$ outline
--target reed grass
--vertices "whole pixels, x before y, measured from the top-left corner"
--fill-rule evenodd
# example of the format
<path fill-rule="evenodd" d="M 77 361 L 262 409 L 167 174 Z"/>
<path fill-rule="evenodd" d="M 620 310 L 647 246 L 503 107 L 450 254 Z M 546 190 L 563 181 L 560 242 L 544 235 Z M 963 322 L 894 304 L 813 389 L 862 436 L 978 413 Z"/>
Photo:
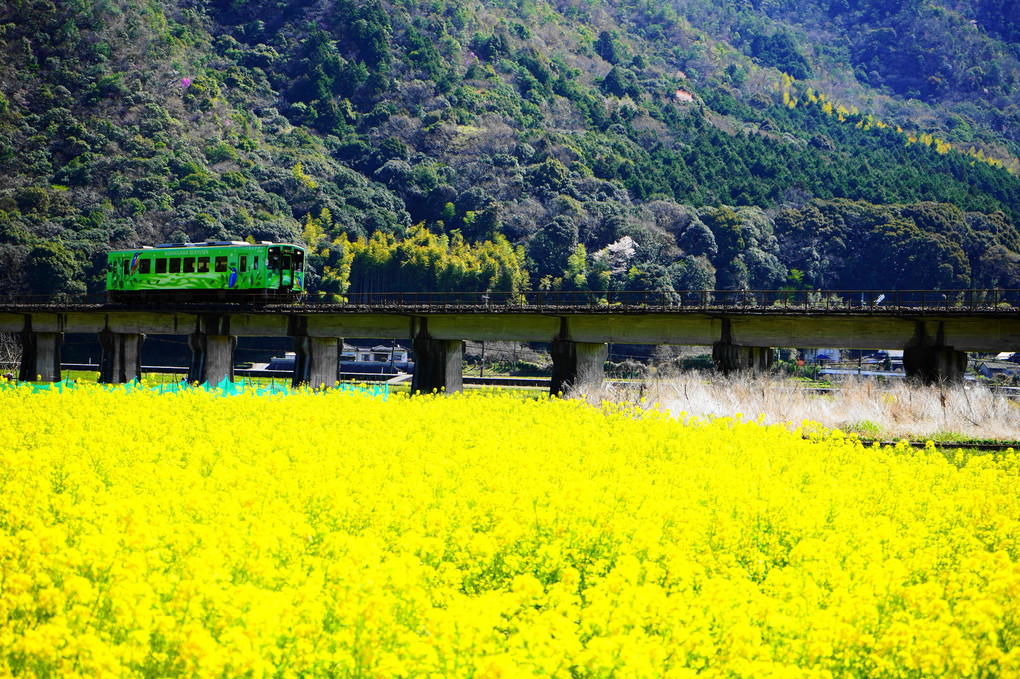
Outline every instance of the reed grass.
<path fill-rule="evenodd" d="M 656 404 L 674 414 L 707 418 L 729 416 L 741 413 L 745 419 L 761 419 L 766 423 L 799 427 L 806 421 L 815 422 L 826 428 L 854 432 L 867 439 L 930 439 L 938 441 L 1020 440 L 1020 403 L 979 383 L 920 385 L 901 380 L 882 382 L 867 377 L 847 376 L 833 381 L 831 389 L 821 390 L 794 380 L 766 374 L 750 374 L 730 376 L 694 371 L 646 379 L 638 385 L 619 386 L 606 383 L 595 387 L 590 381 L 569 394 L 596 403 L 604 400 Z"/>

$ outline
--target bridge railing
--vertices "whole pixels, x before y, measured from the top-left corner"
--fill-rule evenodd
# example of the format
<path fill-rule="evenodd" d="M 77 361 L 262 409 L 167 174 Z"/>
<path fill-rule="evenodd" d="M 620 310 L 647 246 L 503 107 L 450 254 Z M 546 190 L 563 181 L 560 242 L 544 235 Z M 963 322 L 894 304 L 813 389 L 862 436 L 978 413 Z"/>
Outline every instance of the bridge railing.
<path fill-rule="evenodd" d="M 63 294 L 53 295 L 15 294 L 0 291 L 0 306 L 43 306 L 66 305 L 70 306 L 81 305 L 98 305 L 105 304 L 108 300 L 106 293 L 102 293 L 78 295 Z"/>
<path fill-rule="evenodd" d="M 358 311 L 443 311 L 472 312 L 553 311 L 560 312 L 725 311 L 755 313 L 795 312 L 814 313 L 876 313 L 935 312 L 960 313 L 974 312 L 1014 314 L 1020 312 L 1020 289 L 966 289 L 962 290 L 858 290 L 852 291 L 776 290 L 589 291 L 457 292 L 395 292 L 334 294 L 308 293 L 297 304 L 303 306 Z M 13 295 L 0 292 L 0 309 L 47 307 L 70 309 L 76 306 L 104 305 L 107 301 L 105 294 L 66 296 Z M 238 304 L 177 304 L 162 302 L 143 306 L 162 309 L 233 306 Z"/>
<path fill-rule="evenodd" d="M 841 312 L 890 313 L 910 311 L 938 312 L 996 311 L 1008 313 L 1020 311 L 1020 290 L 988 289 L 984 290 L 814 291 L 781 290 L 763 291 L 748 290 L 622 291 L 568 291 L 392 293 L 350 293 L 343 296 L 308 294 L 302 302 L 310 306 L 327 305 L 369 310 L 402 309 L 406 310 L 495 311 L 519 310 L 524 311 L 642 311 L 665 310 L 671 311 L 726 310 L 753 312 Z"/>

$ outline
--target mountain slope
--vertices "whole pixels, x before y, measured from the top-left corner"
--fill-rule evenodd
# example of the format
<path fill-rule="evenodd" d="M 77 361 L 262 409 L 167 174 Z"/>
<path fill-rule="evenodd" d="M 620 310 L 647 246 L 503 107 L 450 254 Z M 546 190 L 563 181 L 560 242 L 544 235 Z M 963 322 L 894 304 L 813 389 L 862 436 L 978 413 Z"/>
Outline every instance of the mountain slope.
<path fill-rule="evenodd" d="M 15 2 L 0 8 L 0 284 L 7 293 L 102 291 L 106 249 L 159 242 L 231 238 L 303 241 L 312 248 L 310 285 L 324 292 L 415 289 L 626 288 L 669 290 L 711 287 L 951 287 L 1015 285 L 1020 281 L 1020 184 L 1016 176 L 1016 26 L 964 7 L 910 5 L 882 15 L 877 2 L 824 8 L 810 1 L 741 6 L 693 1 L 676 4 L 409 2 L 391 5 L 374 0 L 184 2 Z M 953 74 L 949 90 L 918 85 L 967 65 L 974 54 L 992 54 L 997 71 L 966 86 Z M 926 54 L 965 24 L 968 34 L 936 68 L 909 50 Z M 862 252 L 910 253 L 912 265 L 897 273 L 895 264 Z M 898 77 L 890 51 L 899 49 L 918 70 Z M 867 69 L 861 46 L 868 40 L 883 70 Z M 902 40 L 899 36 L 924 24 L 926 40 Z M 805 42 L 823 35 L 826 48 Z"/>

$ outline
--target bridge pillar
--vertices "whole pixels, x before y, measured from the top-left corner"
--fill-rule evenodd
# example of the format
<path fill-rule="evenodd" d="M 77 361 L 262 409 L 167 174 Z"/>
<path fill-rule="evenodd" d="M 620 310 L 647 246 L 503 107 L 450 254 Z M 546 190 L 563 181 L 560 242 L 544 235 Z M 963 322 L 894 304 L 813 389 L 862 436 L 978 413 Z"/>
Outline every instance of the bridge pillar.
<path fill-rule="evenodd" d="M 551 342 L 551 355 L 553 363 L 553 373 L 550 388 L 550 394 L 558 395 L 576 387 L 600 387 L 604 377 L 604 366 L 608 353 L 608 346 L 603 343 L 589 343 L 558 339 Z"/>
<path fill-rule="evenodd" d="M 715 342 L 713 346 L 712 358 L 716 370 L 724 374 L 728 374 L 733 372 L 750 371 L 764 372 L 770 368 L 774 360 L 774 350 L 769 347 L 742 346 L 724 342 Z"/>
<path fill-rule="evenodd" d="M 339 362 L 341 339 L 337 338 L 303 337 L 293 337 L 293 345 L 295 353 L 295 365 L 292 386 L 297 386 L 302 383 L 307 384 L 315 388 L 329 388 L 335 386 L 339 379 Z"/>
<path fill-rule="evenodd" d="M 18 381 L 31 381 L 56 382 L 61 380 L 61 360 L 60 351 L 63 340 L 63 332 L 40 332 L 32 331 L 29 326 L 22 333 L 22 355 L 19 370 Z"/>
<path fill-rule="evenodd" d="M 908 378 L 912 378 L 927 384 L 942 382 L 959 382 L 963 380 L 967 367 L 968 361 L 967 352 L 957 351 L 950 347 L 921 347 L 908 347 L 904 349 L 903 361 L 904 369 Z"/>
<path fill-rule="evenodd" d="M 101 356 L 99 382 L 104 383 L 111 383 L 118 384 L 141 378 L 141 347 L 145 339 L 145 335 L 136 333 L 115 333 L 105 328 L 99 335 L 99 340 L 102 352 Z"/>
<path fill-rule="evenodd" d="M 225 315 L 211 314 L 203 314 L 197 319 L 195 332 L 189 336 L 189 345 L 192 351 L 192 357 L 188 375 L 188 383 L 200 383 L 207 382 L 214 387 L 225 378 L 232 382 L 234 378 L 233 357 L 238 338 L 230 333 L 230 317 Z"/>
<path fill-rule="evenodd" d="M 464 345 L 461 340 L 438 340 L 423 335 L 412 340 L 412 347 L 415 357 L 415 362 L 411 388 L 412 392 L 430 393 L 434 391 L 444 391 L 448 393 L 463 391 L 463 367 Z"/>
<path fill-rule="evenodd" d="M 237 342 L 237 337 L 230 335 L 210 335 L 203 332 L 195 332 L 189 336 L 189 345 L 192 351 L 192 357 L 188 375 L 188 383 L 200 383 L 207 382 L 213 386 L 217 385 L 225 378 L 232 382 L 234 377 L 233 364 L 233 355 Z"/>
<path fill-rule="evenodd" d="M 904 348 L 903 364 L 907 377 L 929 384 L 940 382 L 958 382 L 963 380 L 966 371 L 968 360 L 966 352 L 956 350 L 951 346 L 946 346 L 944 322 L 939 321 L 936 328 L 931 328 L 923 321 L 917 321 L 915 334 L 909 345 Z"/>
<path fill-rule="evenodd" d="M 732 340 L 731 319 L 722 318 L 721 339 L 713 344 L 712 358 L 716 370 L 725 374 L 748 371 L 763 372 L 770 368 L 774 360 L 774 351 L 771 347 L 749 346 L 739 345 Z"/>

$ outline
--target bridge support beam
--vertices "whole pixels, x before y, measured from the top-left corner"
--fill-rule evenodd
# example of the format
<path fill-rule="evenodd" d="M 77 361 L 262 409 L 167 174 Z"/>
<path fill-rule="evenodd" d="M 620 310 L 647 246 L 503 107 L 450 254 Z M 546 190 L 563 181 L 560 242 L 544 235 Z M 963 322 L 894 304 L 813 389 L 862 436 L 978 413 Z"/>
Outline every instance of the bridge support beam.
<path fill-rule="evenodd" d="M 412 392 L 430 393 L 434 391 L 444 391 L 448 393 L 463 391 L 463 367 L 464 345 L 461 340 L 439 340 L 424 336 L 413 338 L 412 347 L 415 357 L 415 363 L 411 388 Z"/>
<path fill-rule="evenodd" d="M 29 381 L 56 382 L 61 380 L 61 347 L 63 340 L 63 332 L 40 332 L 32 331 L 29 325 L 22 333 L 22 355 L 19 370 L 18 381 Z"/>
<path fill-rule="evenodd" d="M 907 377 L 928 384 L 940 382 L 958 382 L 963 380 L 966 370 L 968 361 L 966 352 L 956 350 L 951 346 L 946 346 L 945 337 L 945 324 L 942 320 L 936 323 L 917 321 L 915 328 L 915 334 L 911 341 L 904 349 L 903 364 Z"/>
<path fill-rule="evenodd" d="M 141 378 L 141 347 L 145 339 L 145 335 L 138 333 L 115 333 L 105 328 L 99 335 L 101 354 L 99 381 L 103 383 L 120 384 Z"/>
<path fill-rule="evenodd" d="M 716 370 L 725 374 L 750 371 L 755 372 L 764 372 L 770 368 L 774 360 L 774 350 L 769 347 L 743 346 L 721 342 L 713 343 L 712 359 Z"/>
<path fill-rule="evenodd" d="M 192 351 L 191 363 L 189 367 L 188 379 L 189 383 L 200 383 L 207 382 L 213 386 L 217 385 L 225 378 L 232 382 L 234 378 L 233 363 L 233 356 L 238 337 L 230 335 L 211 335 L 200 331 L 189 335 L 189 345 Z"/>
<path fill-rule="evenodd" d="M 553 363 L 553 372 L 550 390 L 551 395 L 562 394 L 573 388 L 600 387 L 604 378 L 604 366 L 608 353 L 608 345 L 603 343 L 589 343 L 558 339 L 551 342 L 551 355 Z"/>
<path fill-rule="evenodd" d="M 295 355 L 295 365 L 292 386 L 307 384 L 315 388 L 330 388 L 335 386 L 339 379 L 339 359 L 342 340 L 338 338 L 304 337 L 293 337 L 293 344 Z"/>

